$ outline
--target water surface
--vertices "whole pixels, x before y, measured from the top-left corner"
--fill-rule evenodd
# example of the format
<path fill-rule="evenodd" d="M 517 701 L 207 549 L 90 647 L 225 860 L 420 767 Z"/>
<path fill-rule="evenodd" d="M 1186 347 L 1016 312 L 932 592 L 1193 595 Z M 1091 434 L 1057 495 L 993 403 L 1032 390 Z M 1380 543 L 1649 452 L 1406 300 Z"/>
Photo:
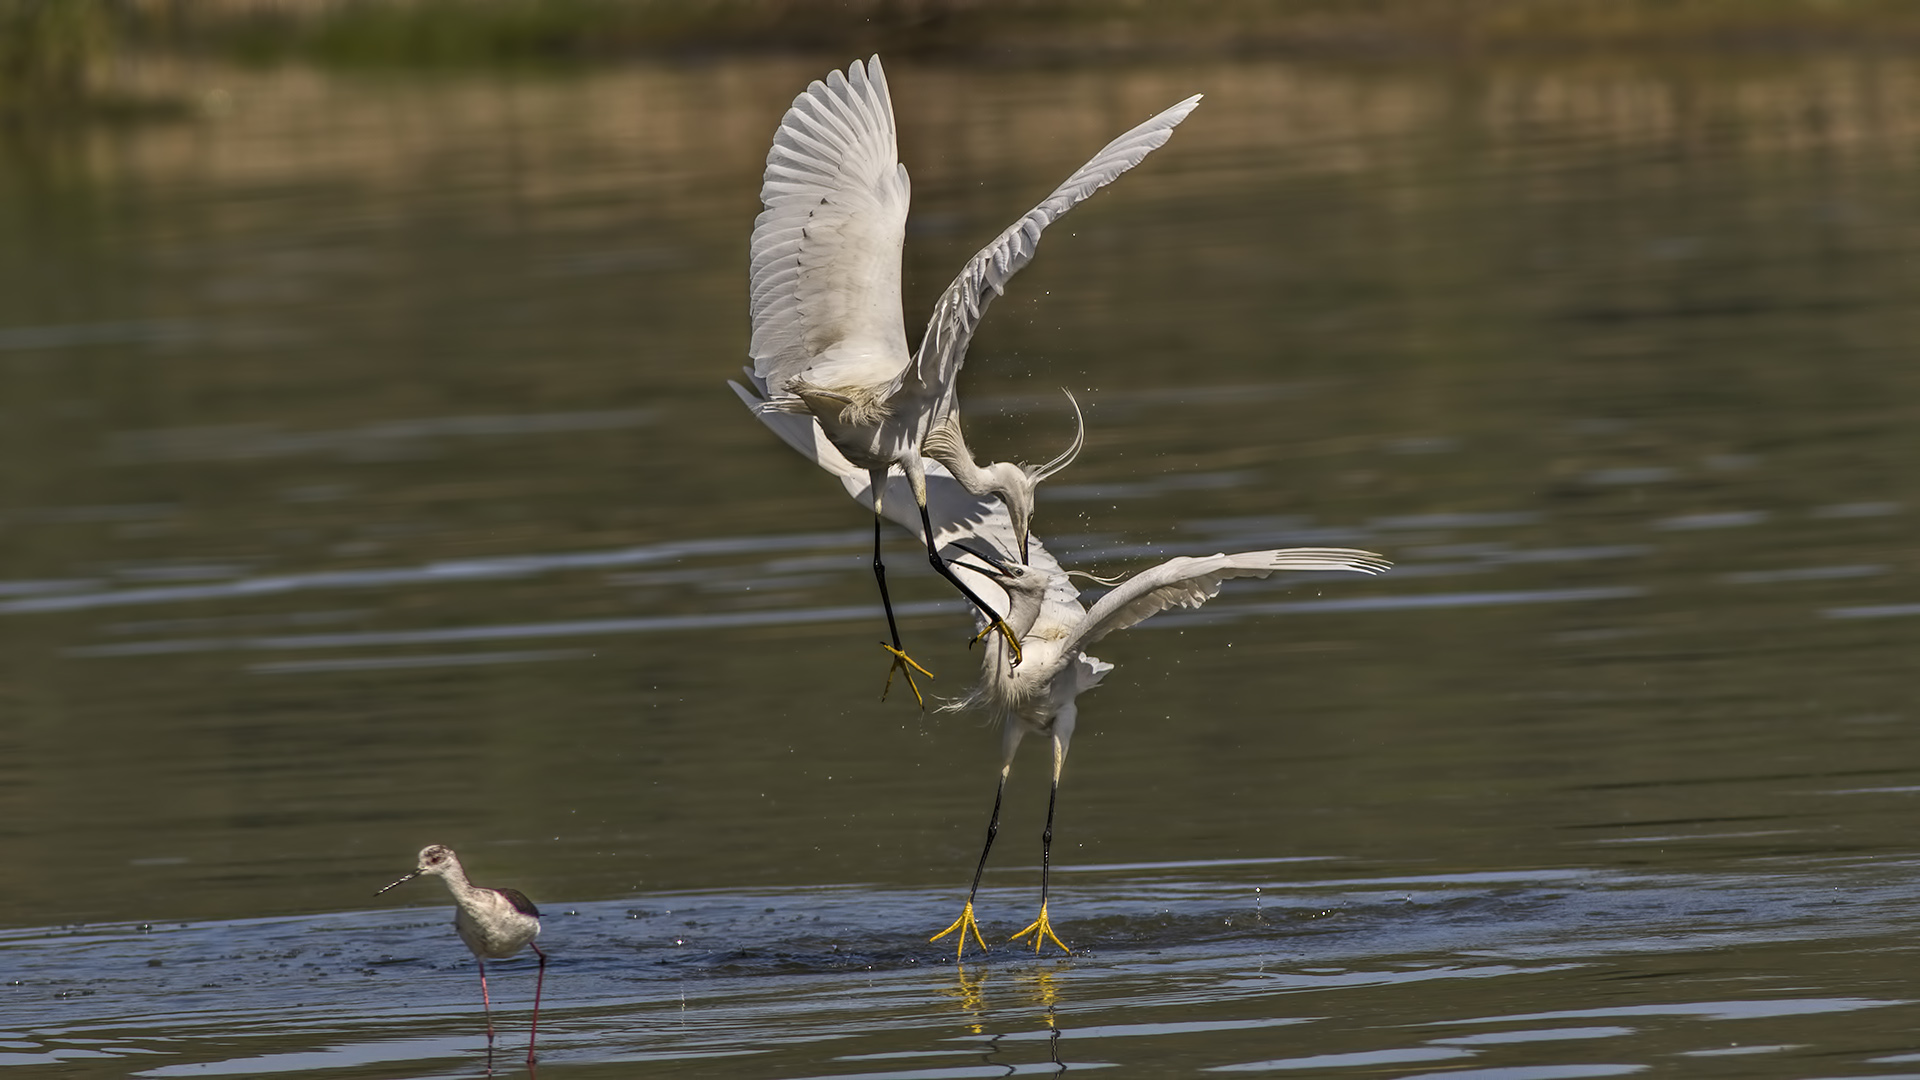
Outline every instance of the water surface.
<path fill-rule="evenodd" d="M 754 59 L 538 79 L 357 77 L 194 69 L 153 74 L 207 103 L 199 120 L 0 143 L 0 857 L 0 1063 L 30 1075 L 473 1075 L 486 1065 L 472 970 L 431 881 L 373 900 L 428 841 L 457 846 L 479 881 L 523 888 L 549 913 L 543 1068 L 576 1075 L 968 1077 L 1103 1067 L 1130 1074 L 1891 1076 L 1920 1074 L 1910 974 L 1920 756 L 1906 677 L 1920 614 L 1911 543 L 1920 70 L 1897 60 L 1347 70 L 1277 62 L 983 71 L 904 61 L 888 65 L 916 199 L 906 267 L 911 324 L 965 258 L 1117 131 L 1193 91 L 1209 96 L 1163 151 L 1063 222 L 985 322 L 964 381 L 972 440 L 981 454 L 1045 461 L 1069 434 L 1060 385 L 1088 408 L 1088 449 L 1045 493 L 1036 529 L 1069 565 L 1111 574 L 1177 554 L 1313 543 L 1371 547 L 1400 564 L 1382 579 L 1236 582 L 1202 611 L 1167 616 L 1101 644 L 1118 669 L 1084 701 L 1056 828 L 1055 924 L 1076 953 L 1036 958 L 1003 940 L 1034 917 L 1047 770 L 1037 752 L 1018 763 L 981 906 L 993 953 L 963 967 L 925 938 L 957 914 L 991 797 L 997 739 L 977 718 L 886 701 L 863 513 L 744 414 L 722 384 L 745 358 L 745 245 L 767 138 L 791 95 L 834 60 Z M 910 644 L 956 697 L 973 671 L 966 619 L 901 535 L 888 550 Z M 493 964 L 504 1072 L 520 1065 L 532 964 Z"/>

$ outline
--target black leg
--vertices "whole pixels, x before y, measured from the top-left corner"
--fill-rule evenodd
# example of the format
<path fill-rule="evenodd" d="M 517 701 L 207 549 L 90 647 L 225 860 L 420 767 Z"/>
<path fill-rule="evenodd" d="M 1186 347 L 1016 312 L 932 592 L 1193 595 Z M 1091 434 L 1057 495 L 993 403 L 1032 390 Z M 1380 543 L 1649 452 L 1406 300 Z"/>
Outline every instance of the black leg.
<path fill-rule="evenodd" d="M 1041 899 L 1042 909 L 1046 909 L 1050 879 L 1050 848 L 1053 835 L 1053 822 L 1058 789 L 1058 781 L 1056 777 L 1050 790 L 1049 803 L 1046 821 L 1043 833 L 1043 869 Z"/>
<path fill-rule="evenodd" d="M 997 835 L 998 819 L 1001 810 L 1005 779 L 1004 772 L 997 789 L 983 848 L 969 892 L 968 904 L 971 905 L 977 892 L 991 848 Z"/>
<path fill-rule="evenodd" d="M 919 509 L 922 520 L 929 562 L 937 572 L 945 578 L 969 600 L 989 621 L 991 629 L 1000 630 L 1009 646 L 1012 666 L 1018 666 L 1022 658 L 1020 646 L 1015 636 L 1005 622 L 1003 616 L 996 612 L 967 586 L 950 568 L 945 560 L 939 555 L 934 543 L 934 535 L 927 506 L 922 504 Z"/>
<path fill-rule="evenodd" d="M 984 952 L 986 947 L 973 914 L 974 900 L 996 835 L 1008 769 L 1003 768 L 998 786 L 984 845 L 962 915 L 950 926 L 928 940 L 936 941 L 950 933 L 959 932 L 956 960 L 963 954 L 965 942 L 970 931 Z"/>
<path fill-rule="evenodd" d="M 1060 764 L 1062 760 L 1062 751 L 1056 738 L 1056 759 L 1055 774 L 1049 798 L 1049 803 L 1045 829 L 1043 833 L 1043 870 L 1040 914 L 1034 923 L 1014 936 L 1013 941 L 1030 934 L 1034 934 L 1034 946 L 1037 954 L 1046 941 L 1051 941 L 1070 955 L 1071 950 L 1060 940 L 1051 928 L 1048 912 L 1048 893 L 1050 881 L 1050 851 L 1054 813 L 1059 783 Z"/>
<path fill-rule="evenodd" d="M 872 566 L 882 599 L 893 647 L 898 649 L 901 645 L 886 579 L 885 568 L 882 553 L 882 519 L 876 514 L 874 518 L 874 536 Z"/>
<path fill-rule="evenodd" d="M 881 516 L 876 512 L 874 520 L 873 568 L 883 603 L 892 643 L 891 647 L 881 643 L 894 657 L 882 695 L 883 702 L 889 692 L 895 671 L 904 676 L 918 703 L 924 709 L 924 698 L 913 679 L 912 669 L 917 669 L 931 677 L 931 673 L 912 660 L 903 650 L 887 585 L 881 547 Z"/>

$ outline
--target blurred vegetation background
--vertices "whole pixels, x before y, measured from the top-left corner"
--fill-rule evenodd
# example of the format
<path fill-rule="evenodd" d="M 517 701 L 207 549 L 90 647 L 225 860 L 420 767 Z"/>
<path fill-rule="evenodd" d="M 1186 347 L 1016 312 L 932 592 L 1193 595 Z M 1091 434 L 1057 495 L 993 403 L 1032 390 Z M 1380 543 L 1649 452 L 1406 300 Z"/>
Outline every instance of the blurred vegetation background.
<path fill-rule="evenodd" d="M 0 0 L 0 116 L 31 108 L 69 109 L 88 99 L 95 88 L 97 70 L 109 54 L 113 12 L 103 0 Z"/>
<path fill-rule="evenodd" d="M 260 63 L 297 61 L 332 66 L 459 67 L 576 65 L 637 56 L 755 50 L 970 54 L 1003 64 L 1131 55 L 1272 53 L 1403 60 L 1490 55 L 1564 58 L 1569 54 L 1650 50 L 1709 50 L 1774 53 L 1836 48 L 1903 49 L 1920 42 L 1920 5 L 1908 0 L 0 0 L 0 115 L 15 120 L 124 106 L 127 97 L 115 71 L 128 54 L 176 54 Z"/>

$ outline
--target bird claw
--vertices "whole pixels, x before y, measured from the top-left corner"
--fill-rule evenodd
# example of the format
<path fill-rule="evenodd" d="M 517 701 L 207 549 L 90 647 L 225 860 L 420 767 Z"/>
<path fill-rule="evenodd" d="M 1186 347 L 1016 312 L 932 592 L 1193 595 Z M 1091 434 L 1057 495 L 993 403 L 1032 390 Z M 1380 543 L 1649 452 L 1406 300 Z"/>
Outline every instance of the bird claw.
<path fill-rule="evenodd" d="M 1023 660 L 1023 653 L 1016 636 L 1002 618 L 1002 620 L 996 620 L 996 625 L 1004 637 L 1009 647 L 1011 654 L 1011 666 L 1018 667 Z"/>
<path fill-rule="evenodd" d="M 960 917 L 946 929 L 928 939 L 930 943 L 959 930 L 958 946 L 956 953 L 956 963 L 961 959 L 969 930 L 984 952 L 988 951 L 973 912 L 973 902 L 969 898 Z"/>
<path fill-rule="evenodd" d="M 1038 918 L 1026 928 L 1013 935 L 1010 941 L 1017 941 L 1029 934 L 1034 934 L 1033 944 L 1037 955 L 1046 941 L 1050 941 L 1071 956 L 1071 950 L 1057 936 L 1051 927 L 1046 904 L 1043 902 Z"/>
<path fill-rule="evenodd" d="M 893 656 L 886 684 L 883 688 L 882 701 L 886 700 L 896 671 L 903 675 L 918 704 L 924 709 L 924 699 L 913 678 L 912 670 L 916 670 L 930 679 L 936 677 L 900 649 L 885 642 L 880 642 L 881 647 Z"/>
<path fill-rule="evenodd" d="M 1016 637 L 1003 619 L 997 619 L 981 630 L 969 641 L 969 648 L 998 631 L 1004 638 L 1009 646 L 1011 657 L 1011 666 L 1018 667 L 1023 659 L 1023 653 Z"/>

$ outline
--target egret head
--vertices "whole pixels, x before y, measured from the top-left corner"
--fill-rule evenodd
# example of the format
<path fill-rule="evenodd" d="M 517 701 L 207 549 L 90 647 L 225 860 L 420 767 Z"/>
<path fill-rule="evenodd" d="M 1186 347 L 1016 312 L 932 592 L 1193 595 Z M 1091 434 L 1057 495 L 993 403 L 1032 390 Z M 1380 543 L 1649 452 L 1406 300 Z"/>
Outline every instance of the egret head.
<path fill-rule="evenodd" d="M 960 564 L 984 573 L 998 582 L 1011 593 L 1033 592 L 1038 593 L 1043 592 L 1045 587 L 1044 575 L 1031 571 L 1026 565 L 1009 562 L 992 553 L 970 544 L 955 542 L 954 546 L 965 552 L 974 561 Z"/>
<path fill-rule="evenodd" d="M 1010 462 L 995 462 L 979 470 L 985 481 L 986 492 L 998 497 L 1006 507 L 1017 545 L 1020 562 L 1024 565 L 1028 560 L 1030 526 L 1036 503 L 1036 488 L 1040 478 L 1024 467 Z"/>
<path fill-rule="evenodd" d="M 459 863 L 453 850 L 443 845 L 435 844 L 425 848 L 419 853 L 417 869 L 377 891 L 376 896 L 423 875 L 431 875 L 445 877 L 450 873 L 459 873 Z"/>
<path fill-rule="evenodd" d="M 1022 565 L 1029 561 L 1030 527 L 1035 507 L 1037 486 L 1072 462 L 1084 445 L 1085 433 L 1084 419 L 1071 392 L 1063 390 L 1075 412 L 1076 432 L 1071 444 L 1061 455 L 1041 466 L 1022 466 L 1007 462 L 996 462 L 983 468 L 976 464 L 962 432 L 958 408 L 954 409 L 933 426 L 922 441 L 921 451 L 943 464 L 967 491 L 975 495 L 998 497 L 1007 509 Z"/>
<path fill-rule="evenodd" d="M 1004 496 L 1019 544 L 1021 563 L 1028 563 L 1029 533 L 1037 486 L 1072 463 L 1084 446 L 1085 438 L 1084 417 L 1073 394 L 1062 388 L 1075 414 L 1076 432 L 1068 448 L 1055 458 L 1041 466 L 1027 466 L 1020 469 L 1023 479 L 1022 490 L 1023 506 L 1016 507 L 1016 499 Z"/>

